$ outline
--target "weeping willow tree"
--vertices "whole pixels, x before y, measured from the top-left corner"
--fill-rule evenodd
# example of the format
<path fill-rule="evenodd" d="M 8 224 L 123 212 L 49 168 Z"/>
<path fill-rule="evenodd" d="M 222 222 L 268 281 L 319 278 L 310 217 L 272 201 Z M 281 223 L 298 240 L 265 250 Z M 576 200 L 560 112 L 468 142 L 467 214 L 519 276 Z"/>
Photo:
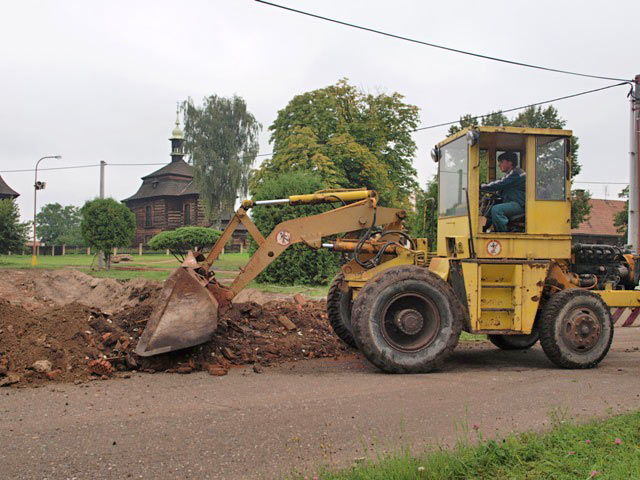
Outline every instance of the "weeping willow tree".
<path fill-rule="evenodd" d="M 259 149 L 258 136 L 262 126 L 248 110 L 245 102 L 239 95 L 228 98 L 213 95 L 204 98 L 201 106 L 196 106 L 191 98 L 184 102 L 185 122 L 185 143 L 186 151 L 195 170 L 195 180 L 209 220 L 216 228 L 220 228 L 221 219 L 232 214 L 237 196 L 247 196 L 249 174 Z"/>

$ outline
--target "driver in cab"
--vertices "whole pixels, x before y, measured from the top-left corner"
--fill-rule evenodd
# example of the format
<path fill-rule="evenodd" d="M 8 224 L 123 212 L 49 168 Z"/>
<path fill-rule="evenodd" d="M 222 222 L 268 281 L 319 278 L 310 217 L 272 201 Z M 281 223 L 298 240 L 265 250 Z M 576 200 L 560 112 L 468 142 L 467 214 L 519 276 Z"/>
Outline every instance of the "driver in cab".
<path fill-rule="evenodd" d="M 498 155 L 498 166 L 505 176 L 500 179 L 480 186 L 480 190 L 495 192 L 502 196 L 503 202 L 495 205 L 491 208 L 490 215 L 492 223 L 496 232 L 506 232 L 509 219 L 525 213 L 526 190 L 526 172 L 516 166 L 517 162 L 517 154 L 511 150 Z"/>

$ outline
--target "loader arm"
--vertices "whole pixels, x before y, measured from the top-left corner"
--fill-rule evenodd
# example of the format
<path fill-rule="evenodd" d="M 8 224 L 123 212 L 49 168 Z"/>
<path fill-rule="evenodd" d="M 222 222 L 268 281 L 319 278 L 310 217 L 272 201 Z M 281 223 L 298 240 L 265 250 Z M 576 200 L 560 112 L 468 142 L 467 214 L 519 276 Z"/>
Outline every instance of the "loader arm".
<path fill-rule="evenodd" d="M 291 245 L 303 242 L 311 248 L 317 249 L 322 247 L 322 238 L 326 236 L 357 231 L 374 226 L 384 226 L 386 230 L 401 230 L 406 213 L 402 210 L 377 206 L 377 196 L 375 192 L 362 189 L 355 190 L 325 191 L 307 195 L 292 196 L 286 199 L 255 201 L 246 199 L 236 212 L 206 258 L 199 263 L 191 251 L 182 264 L 167 280 L 160 296 L 160 301 L 150 318 L 136 348 L 136 353 L 142 356 L 154 355 L 193 346 L 208 341 L 216 330 L 219 308 L 226 308 L 237 294 Z M 259 247 L 229 287 L 222 285 L 216 281 L 212 266 L 235 231 L 242 222 Z M 301 205 L 343 202 L 344 206 L 316 215 L 281 222 L 265 239 L 246 212 L 254 206 L 282 204 Z"/>
<path fill-rule="evenodd" d="M 236 213 L 237 222 L 230 223 L 205 261 L 207 265 L 213 264 L 222 250 L 219 243 L 228 241 L 234 231 L 229 231 L 230 226 L 235 230 L 241 221 L 257 242 L 259 247 L 229 287 L 233 297 L 237 294 L 290 246 L 297 243 L 304 243 L 311 248 L 318 249 L 322 247 L 322 237 L 369 228 L 373 224 L 374 226 L 387 225 L 392 229 L 400 229 L 402 219 L 406 217 L 406 213 L 400 209 L 381 207 L 376 207 L 376 198 L 370 198 L 323 213 L 307 217 L 303 217 L 282 222 L 276 226 L 265 240 L 242 207 Z M 254 230 L 258 233 L 259 237 L 253 235 Z"/>

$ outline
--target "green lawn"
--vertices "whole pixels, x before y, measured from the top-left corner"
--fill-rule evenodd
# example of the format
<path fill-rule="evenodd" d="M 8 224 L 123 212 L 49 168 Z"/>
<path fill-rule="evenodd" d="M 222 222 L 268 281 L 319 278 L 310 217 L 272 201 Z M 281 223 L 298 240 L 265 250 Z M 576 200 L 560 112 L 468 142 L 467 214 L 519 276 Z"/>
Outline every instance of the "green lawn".
<path fill-rule="evenodd" d="M 440 480 L 492 479 L 505 480 L 546 479 L 567 480 L 608 479 L 613 480 L 640 479 L 640 411 L 580 425 L 552 416 L 553 429 L 546 434 L 528 433 L 502 438 L 486 440 L 482 434 L 482 425 L 464 429 L 464 437 L 453 449 L 435 448 L 420 456 L 414 456 L 404 449 L 392 455 L 368 459 L 350 468 L 339 471 L 330 471 L 319 467 L 318 473 L 304 476 L 295 474 L 292 478 L 317 478 L 321 480 L 421 480 L 425 479 Z"/>
<path fill-rule="evenodd" d="M 56 269 L 68 267 L 75 268 L 93 276 L 104 278 L 112 278 L 124 280 L 140 277 L 148 279 L 161 281 L 167 278 L 180 263 L 172 255 L 156 254 L 132 255 L 133 261 L 112 264 L 112 270 L 92 270 L 90 266 L 97 267 L 97 260 L 94 255 L 78 254 L 71 254 L 63 256 L 38 256 L 36 268 L 47 269 Z M 223 254 L 213 265 L 217 278 L 228 284 L 235 277 L 235 273 L 248 262 L 250 255 L 246 253 L 231 253 Z M 326 297 L 329 286 L 312 287 L 308 286 L 287 286 L 260 284 L 252 281 L 248 287 L 263 291 L 290 294 L 301 293 L 308 296 Z M 31 268 L 31 255 L 0 255 L 0 268 Z M 141 270 L 134 270 L 129 268 L 138 268 Z"/>

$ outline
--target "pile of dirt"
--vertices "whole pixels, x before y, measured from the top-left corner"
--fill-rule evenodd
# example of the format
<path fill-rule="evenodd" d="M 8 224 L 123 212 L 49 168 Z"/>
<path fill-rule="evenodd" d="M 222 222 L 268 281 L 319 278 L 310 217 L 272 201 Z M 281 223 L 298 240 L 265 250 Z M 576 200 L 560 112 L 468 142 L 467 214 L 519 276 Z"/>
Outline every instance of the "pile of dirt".
<path fill-rule="evenodd" d="M 127 281 L 121 281 L 109 278 L 96 278 L 74 269 L 61 269 L 59 270 L 5 270 L 6 275 L 0 278 L 0 295 L 16 304 L 22 305 L 29 310 L 36 310 L 41 307 L 61 306 L 76 302 L 89 307 L 99 309 L 107 314 L 114 313 L 120 309 L 136 305 L 141 292 L 161 289 L 161 283 L 139 278 Z"/>
<path fill-rule="evenodd" d="M 333 333 L 326 317 L 324 300 L 308 300 L 299 295 L 294 298 L 267 302 L 263 305 L 253 302 L 235 303 L 220 313 L 217 330 L 209 343 L 178 351 L 152 357 L 140 357 L 134 354 L 138 339 L 151 315 L 160 292 L 161 284 L 139 279 L 128 282 L 94 278 L 73 270 L 26 274 L 13 286 L 23 292 L 11 291 L 0 300 L 0 386 L 12 385 L 39 384 L 51 381 L 81 382 L 91 378 L 126 374 L 130 370 L 188 373 L 204 369 L 213 375 L 224 375 L 233 365 L 252 365 L 257 374 L 266 366 L 281 362 L 312 358 L 338 356 L 349 350 Z"/>

